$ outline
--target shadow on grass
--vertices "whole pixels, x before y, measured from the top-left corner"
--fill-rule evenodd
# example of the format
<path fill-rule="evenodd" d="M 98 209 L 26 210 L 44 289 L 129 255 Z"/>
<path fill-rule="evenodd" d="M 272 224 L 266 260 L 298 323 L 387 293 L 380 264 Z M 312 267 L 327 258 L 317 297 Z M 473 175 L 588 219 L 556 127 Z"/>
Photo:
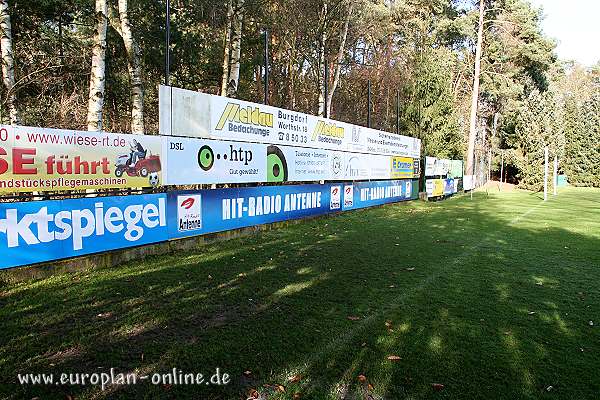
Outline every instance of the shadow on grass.
<path fill-rule="evenodd" d="M 255 388 L 265 398 L 292 398 L 296 392 L 304 398 L 363 399 L 442 398 L 514 399 L 519 398 L 596 398 L 600 390 L 597 372 L 600 366 L 598 334 L 588 323 L 600 303 L 597 290 L 599 255 L 600 213 L 591 200 L 599 193 L 574 194 L 545 204 L 525 193 L 493 196 L 477 195 L 474 202 L 465 197 L 435 204 L 409 203 L 351 213 L 201 247 L 197 251 L 161 256 L 112 268 L 65 274 L 39 281 L 5 286 L 0 290 L 0 349 L 1 393 L 7 398 L 141 398 L 244 398 Z M 105 372 L 112 367 L 119 372 L 166 373 L 173 369 L 209 375 L 218 367 L 232 377 L 227 386 L 152 385 L 148 381 L 129 386 L 113 386 L 104 391 L 90 385 L 17 385 L 17 373 Z M 445 385 L 437 392 L 431 384 Z"/>

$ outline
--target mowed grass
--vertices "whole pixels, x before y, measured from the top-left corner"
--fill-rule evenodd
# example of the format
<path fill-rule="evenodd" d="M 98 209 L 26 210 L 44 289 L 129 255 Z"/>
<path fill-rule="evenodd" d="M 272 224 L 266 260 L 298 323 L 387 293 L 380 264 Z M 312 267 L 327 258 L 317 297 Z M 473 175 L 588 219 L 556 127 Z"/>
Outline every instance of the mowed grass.
<path fill-rule="evenodd" d="M 600 399 L 600 190 L 568 188 L 544 204 L 539 195 L 520 191 L 508 194 L 482 192 L 435 203 L 409 202 L 314 220 L 240 238 L 212 243 L 192 251 L 155 257 L 110 268 L 59 274 L 48 279 L 0 286 L 0 396 L 11 399 L 54 398 L 98 399 L 109 398 L 245 399 L 251 394 L 280 399 Z M 148 381 L 128 386 L 112 386 L 102 392 L 98 386 L 18 386 L 17 373 L 103 372 L 113 367 L 119 372 L 166 373 L 173 369 L 209 375 L 218 367 L 232 377 L 227 386 L 153 385 Z"/>

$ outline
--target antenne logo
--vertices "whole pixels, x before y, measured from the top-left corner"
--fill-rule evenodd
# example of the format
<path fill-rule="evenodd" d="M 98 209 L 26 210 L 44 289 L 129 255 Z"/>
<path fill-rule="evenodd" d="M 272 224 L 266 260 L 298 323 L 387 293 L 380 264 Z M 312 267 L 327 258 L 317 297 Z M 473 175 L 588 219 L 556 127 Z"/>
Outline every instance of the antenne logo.
<path fill-rule="evenodd" d="M 341 186 L 333 186 L 331 187 L 330 198 L 330 209 L 332 210 L 341 208 Z"/>
<path fill-rule="evenodd" d="M 235 103 L 228 103 L 225 108 L 214 130 L 222 130 L 224 127 L 226 122 L 232 122 L 272 128 L 273 126 L 273 114 L 264 112 L 261 111 L 259 107 L 253 107 L 249 106 L 245 108 L 240 107 L 240 105 Z"/>
<path fill-rule="evenodd" d="M 195 195 L 183 195 L 177 196 L 178 212 L 177 210 L 178 218 L 178 228 L 179 232 L 198 230 L 202 228 L 202 221 L 201 198 L 200 193 Z"/>
<path fill-rule="evenodd" d="M 335 138 L 344 138 L 345 134 L 344 127 L 337 126 L 333 123 L 328 123 L 324 121 L 318 121 L 313 132 L 312 138 L 313 142 L 317 136 L 325 136 Z"/>
<path fill-rule="evenodd" d="M 354 194 L 353 189 L 353 185 L 346 185 L 344 189 L 344 207 L 346 208 L 353 207 L 353 200 Z"/>

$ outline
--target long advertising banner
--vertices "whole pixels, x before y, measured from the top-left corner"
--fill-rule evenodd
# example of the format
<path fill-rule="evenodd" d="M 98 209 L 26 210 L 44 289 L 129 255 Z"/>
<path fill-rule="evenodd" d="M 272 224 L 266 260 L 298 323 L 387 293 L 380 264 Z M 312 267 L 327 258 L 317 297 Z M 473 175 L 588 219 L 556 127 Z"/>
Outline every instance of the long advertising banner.
<path fill-rule="evenodd" d="M 348 152 L 254 143 L 192 138 L 165 137 L 167 167 L 165 171 L 164 184 L 171 185 L 204 184 L 217 183 L 250 183 L 354 180 L 399 179 L 411 179 L 418 175 L 419 161 L 412 158 Z"/>
<path fill-rule="evenodd" d="M 111 188 L 129 188 L 155 186 L 161 183 L 163 158 L 162 151 L 162 138 L 154 136 L 64 130 L 18 126 L 0 126 L 0 193 Z"/>
<path fill-rule="evenodd" d="M 169 212 L 169 234 L 171 238 L 177 238 L 198 235 L 275 222 L 355 209 L 418 198 L 418 181 L 406 180 L 391 180 L 393 181 L 331 183 L 325 184 L 269 186 L 208 190 L 170 192 L 168 196 Z"/>
<path fill-rule="evenodd" d="M 415 138 L 404 136 L 284 109 L 230 98 L 165 86 L 159 86 L 159 131 L 161 135 L 229 140 L 352 152 L 386 155 L 405 156 L 415 158 L 420 158 L 421 141 Z"/>
<path fill-rule="evenodd" d="M 348 182 L 300 185 L 287 185 L 172 192 L 165 194 L 133 195 L 60 200 L 0 203 L 0 269 L 51 261 L 83 255 L 154 243 L 188 236 L 192 236 L 275 222 L 355 209 L 418 198 L 418 180 L 391 180 L 372 182 Z"/>
<path fill-rule="evenodd" d="M 360 153 L 268 144 L 205 139 L 60 130 L 43 128 L 0 126 L 0 193 L 59 191 L 64 190 L 118 188 L 133 188 L 166 185 L 241 183 L 294 182 L 354 180 L 410 179 L 418 175 L 419 160 L 410 157 Z"/>

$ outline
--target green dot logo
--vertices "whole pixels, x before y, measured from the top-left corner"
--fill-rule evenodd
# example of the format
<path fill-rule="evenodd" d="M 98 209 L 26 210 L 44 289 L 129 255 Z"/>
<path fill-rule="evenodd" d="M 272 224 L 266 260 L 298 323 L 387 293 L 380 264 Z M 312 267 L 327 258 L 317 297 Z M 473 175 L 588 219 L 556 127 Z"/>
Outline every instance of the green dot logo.
<path fill-rule="evenodd" d="M 214 154 L 212 149 L 209 146 L 205 145 L 199 149 L 198 154 L 198 164 L 202 170 L 207 171 L 211 169 L 214 163 Z"/>
<path fill-rule="evenodd" d="M 277 146 L 271 145 L 267 147 L 267 182 L 284 182 L 288 180 L 288 175 L 287 164 L 283 152 Z"/>

